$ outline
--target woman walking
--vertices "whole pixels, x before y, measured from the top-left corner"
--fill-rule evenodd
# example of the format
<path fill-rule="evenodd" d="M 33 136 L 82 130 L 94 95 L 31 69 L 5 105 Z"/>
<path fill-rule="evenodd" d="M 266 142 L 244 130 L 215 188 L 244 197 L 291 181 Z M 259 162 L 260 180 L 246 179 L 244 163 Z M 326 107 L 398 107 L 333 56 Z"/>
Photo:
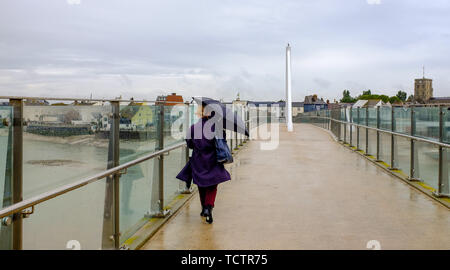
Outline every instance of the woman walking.
<path fill-rule="evenodd" d="M 213 221 L 212 210 L 214 207 L 218 184 L 227 181 L 231 179 L 230 175 L 222 163 L 217 162 L 215 139 L 213 138 L 215 137 L 207 136 L 206 132 L 215 132 L 215 127 L 213 123 L 211 130 L 205 129 L 205 123 L 212 118 L 214 112 L 212 113 L 205 113 L 205 103 L 197 107 L 196 115 L 201 119 L 199 121 L 190 127 L 190 133 L 186 139 L 187 145 L 190 149 L 193 149 L 192 154 L 187 164 L 177 176 L 177 178 L 186 182 L 189 187 L 191 183 L 191 179 L 198 187 L 200 200 L 202 208 L 201 216 L 206 218 L 206 221 L 211 224 Z M 202 134 L 196 134 L 193 132 L 199 132 Z"/>

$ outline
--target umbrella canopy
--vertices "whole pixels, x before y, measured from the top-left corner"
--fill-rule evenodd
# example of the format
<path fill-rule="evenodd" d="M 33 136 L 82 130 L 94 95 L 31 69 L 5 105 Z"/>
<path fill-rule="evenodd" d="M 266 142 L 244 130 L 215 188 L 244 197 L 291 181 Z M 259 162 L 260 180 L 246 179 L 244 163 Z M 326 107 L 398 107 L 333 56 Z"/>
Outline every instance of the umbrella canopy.
<path fill-rule="evenodd" d="M 223 122 L 223 128 L 249 136 L 249 133 L 244 122 L 238 115 L 236 112 L 234 112 L 219 101 L 210 98 L 204 97 L 193 97 L 193 100 L 198 104 L 203 106 L 207 106 L 206 108 L 213 111 L 217 115 L 222 118 Z"/>

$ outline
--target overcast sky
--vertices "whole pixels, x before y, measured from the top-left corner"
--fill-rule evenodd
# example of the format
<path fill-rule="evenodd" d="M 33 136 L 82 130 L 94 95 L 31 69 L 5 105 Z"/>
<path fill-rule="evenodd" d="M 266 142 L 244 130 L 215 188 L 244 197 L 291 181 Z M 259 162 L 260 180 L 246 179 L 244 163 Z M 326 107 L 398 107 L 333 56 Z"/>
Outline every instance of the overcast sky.
<path fill-rule="evenodd" d="M 284 100 L 285 86 L 285 46 L 289 42 L 292 48 L 293 101 L 302 101 L 305 95 L 314 93 L 331 100 L 341 97 L 343 89 L 349 89 L 354 96 L 365 89 L 391 95 L 402 89 L 412 95 L 414 78 L 422 77 L 422 65 L 426 66 L 426 76 L 434 79 L 434 96 L 450 96 L 450 1 L 446 0 L 277 0 L 232 1 L 224 0 L 162 0 L 158 1 L 140 0 L 1 0 L 0 5 L 0 95 L 52 96 L 63 97 L 88 97 L 92 92 L 93 98 L 135 97 L 155 100 L 156 95 L 176 92 L 185 96 L 206 96 L 231 100 L 239 91 L 241 99 L 262 100 Z"/>

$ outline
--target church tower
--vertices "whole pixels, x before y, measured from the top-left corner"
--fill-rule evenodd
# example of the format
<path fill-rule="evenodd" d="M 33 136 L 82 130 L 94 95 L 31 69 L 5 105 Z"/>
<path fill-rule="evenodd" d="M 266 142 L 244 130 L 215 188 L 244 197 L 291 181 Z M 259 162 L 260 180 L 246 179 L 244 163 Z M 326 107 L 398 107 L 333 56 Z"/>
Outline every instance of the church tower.
<path fill-rule="evenodd" d="M 419 79 L 415 79 L 414 98 L 415 101 L 422 103 L 424 103 L 430 100 L 433 96 L 433 94 L 432 79 L 429 79 L 425 78 L 425 71 L 424 74 L 423 78 Z"/>

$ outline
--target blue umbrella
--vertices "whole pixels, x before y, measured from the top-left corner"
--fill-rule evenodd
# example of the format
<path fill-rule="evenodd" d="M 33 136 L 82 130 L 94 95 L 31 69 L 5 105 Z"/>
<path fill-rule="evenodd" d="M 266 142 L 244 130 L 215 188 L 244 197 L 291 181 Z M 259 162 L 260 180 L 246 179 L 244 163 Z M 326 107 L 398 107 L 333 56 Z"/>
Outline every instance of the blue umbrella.
<path fill-rule="evenodd" d="M 204 106 L 208 106 L 207 109 L 213 109 L 214 113 L 221 117 L 223 121 L 223 128 L 239 133 L 249 136 L 249 133 L 243 120 L 239 117 L 236 112 L 234 112 L 219 101 L 210 98 L 204 97 L 193 97 L 193 100 L 198 104 Z"/>

